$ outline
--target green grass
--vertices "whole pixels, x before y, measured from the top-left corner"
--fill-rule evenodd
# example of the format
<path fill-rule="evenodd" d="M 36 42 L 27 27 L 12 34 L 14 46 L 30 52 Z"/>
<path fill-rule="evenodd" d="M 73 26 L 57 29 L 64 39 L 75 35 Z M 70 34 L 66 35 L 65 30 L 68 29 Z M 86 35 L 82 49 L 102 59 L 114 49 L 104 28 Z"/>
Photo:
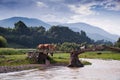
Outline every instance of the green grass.
<path fill-rule="evenodd" d="M 24 53 L 32 49 L 20 49 L 6 48 L 0 48 L 0 55 L 6 56 L 2 58 L 0 56 L 0 66 L 13 66 L 20 65 L 29 64 L 32 62 L 28 62 L 30 61 L 25 58 L 28 57 Z M 80 58 L 89 58 L 96 59 L 94 58 L 101 59 L 109 59 L 120 60 L 120 53 L 116 52 L 106 51 L 101 51 L 102 54 L 100 55 L 96 54 L 99 52 L 87 52 L 79 55 Z M 55 53 L 51 60 L 52 63 L 58 63 L 69 64 L 70 57 L 70 53 Z M 90 63 L 86 61 L 82 61 L 82 63 L 86 65 L 86 64 L 90 64 Z"/>
<path fill-rule="evenodd" d="M 13 48 L 0 48 L 0 55 L 12 55 L 19 54 L 23 53 L 21 49 L 21 51 Z"/>
<path fill-rule="evenodd" d="M 30 63 L 28 59 L 26 59 L 27 55 L 25 54 L 17 55 L 19 54 L 15 55 L 5 55 L 4 54 L 5 58 L 0 58 L 0 66 L 15 66 L 19 65 L 30 64 L 31 62 Z M 50 58 L 52 58 L 51 61 L 53 63 L 65 64 L 69 64 L 69 57 L 70 59 L 69 55 L 70 57 L 69 53 L 58 53 L 53 55 L 55 56 Z M 91 64 L 89 62 L 85 61 L 83 61 L 83 64 Z"/>
<path fill-rule="evenodd" d="M 53 58 L 56 63 L 62 63 L 69 64 L 70 56 L 70 54 L 68 53 L 58 53 L 54 54 L 54 57 Z M 85 61 L 80 61 L 85 65 L 90 65 L 92 63 Z"/>
<path fill-rule="evenodd" d="M 28 57 L 24 54 L 20 55 L 5 55 L 4 54 L 5 58 L 0 58 L 0 66 L 14 66 L 18 65 L 29 64 L 29 61 L 25 58 Z"/>
<path fill-rule="evenodd" d="M 58 53 L 54 54 L 53 60 L 54 59 L 57 63 L 68 63 L 69 62 L 69 58 L 70 58 L 68 53 Z"/>
<path fill-rule="evenodd" d="M 0 55 L 13 55 L 20 54 L 24 54 L 29 51 L 34 51 L 36 49 L 20 49 L 8 48 L 0 48 Z"/>
<path fill-rule="evenodd" d="M 100 59 L 107 59 L 120 60 L 120 53 L 119 52 L 105 51 L 100 51 L 96 52 L 86 52 L 82 54 L 79 55 L 80 58 L 86 58 L 97 59 L 95 58 Z M 103 53 L 99 55 L 97 54 L 98 52 Z"/>
<path fill-rule="evenodd" d="M 105 51 L 98 51 L 94 52 L 86 52 L 82 54 L 79 55 L 79 58 L 85 58 L 98 59 L 107 59 L 120 60 L 120 53 L 119 52 Z M 70 54 L 68 53 L 58 53 L 54 54 L 54 57 L 53 57 L 56 62 L 61 63 L 68 63 L 69 62 Z M 86 65 L 87 64 L 92 64 L 86 61 L 82 61 L 82 63 Z M 98 55 L 97 53 L 99 52 L 103 54 Z"/>

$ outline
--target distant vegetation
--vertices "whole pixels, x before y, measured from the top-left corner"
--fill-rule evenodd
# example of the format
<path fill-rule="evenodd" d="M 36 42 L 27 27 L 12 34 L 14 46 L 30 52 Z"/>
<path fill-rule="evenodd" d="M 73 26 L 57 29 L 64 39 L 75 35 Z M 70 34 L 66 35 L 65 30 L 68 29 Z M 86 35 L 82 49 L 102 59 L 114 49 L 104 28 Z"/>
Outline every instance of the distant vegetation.
<path fill-rule="evenodd" d="M 21 21 L 20 21 L 16 23 L 15 22 L 15 27 L 13 28 L 6 28 L 0 27 L 0 35 L 6 38 L 8 42 L 8 47 L 24 48 L 36 48 L 37 45 L 41 43 L 43 44 L 44 43 L 51 43 L 60 44 L 66 42 L 73 43 L 82 44 L 80 43 L 95 44 L 103 44 L 101 43 L 108 44 L 112 44 L 112 43 L 107 41 L 101 40 L 96 42 L 88 37 L 84 31 L 79 32 L 75 32 L 68 28 L 69 27 L 59 26 L 52 26 L 49 30 L 45 31 L 47 30 L 43 27 L 42 26 L 38 27 L 29 27 Z"/>
<path fill-rule="evenodd" d="M 16 55 L 25 54 L 25 53 L 29 51 L 27 50 L 30 50 L 35 51 L 32 49 L 20 49 L 8 48 L 0 48 L 0 55 Z"/>
<path fill-rule="evenodd" d="M 7 40 L 2 36 L 0 36 L 0 49 L 2 47 L 6 47 L 7 45 Z"/>
<path fill-rule="evenodd" d="M 120 37 L 115 44 L 115 46 L 120 48 Z"/>

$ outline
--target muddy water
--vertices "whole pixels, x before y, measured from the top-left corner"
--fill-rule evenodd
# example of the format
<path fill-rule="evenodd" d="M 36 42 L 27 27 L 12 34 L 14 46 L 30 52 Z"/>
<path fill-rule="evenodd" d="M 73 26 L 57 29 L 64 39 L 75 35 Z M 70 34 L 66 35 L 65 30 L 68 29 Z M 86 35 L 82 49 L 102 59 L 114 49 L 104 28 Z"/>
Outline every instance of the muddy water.
<path fill-rule="evenodd" d="M 70 68 L 62 66 L 55 66 L 48 69 L 42 70 L 35 69 L 31 70 L 28 70 L 17 72 L 4 73 L 0 74 L 0 80 L 120 80 L 120 61 L 114 60 L 107 60 L 91 59 L 84 59 L 92 63 L 92 65 L 86 66 L 82 68 Z"/>

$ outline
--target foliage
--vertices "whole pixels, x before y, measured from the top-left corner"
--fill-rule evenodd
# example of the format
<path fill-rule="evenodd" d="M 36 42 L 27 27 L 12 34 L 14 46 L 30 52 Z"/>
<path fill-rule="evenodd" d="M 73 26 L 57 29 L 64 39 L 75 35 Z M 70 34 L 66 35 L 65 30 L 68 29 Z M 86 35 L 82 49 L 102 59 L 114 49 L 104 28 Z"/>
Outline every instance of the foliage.
<path fill-rule="evenodd" d="M 119 47 L 120 49 L 120 37 L 115 44 L 115 46 Z"/>
<path fill-rule="evenodd" d="M 11 48 L 0 48 L 0 55 L 12 55 L 19 54 L 23 54 L 27 52 L 26 50 L 22 50 Z"/>
<path fill-rule="evenodd" d="M 0 47 L 6 47 L 7 45 L 7 40 L 2 36 L 0 36 Z"/>
<path fill-rule="evenodd" d="M 22 21 L 18 21 L 20 22 L 15 23 L 15 33 L 20 34 L 28 34 L 29 33 L 29 29 Z"/>
<path fill-rule="evenodd" d="M 90 43 L 93 41 L 85 35 L 87 34 L 83 31 L 80 32 L 82 33 L 72 31 L 72 30 L 67 27 L 61 26 L 53 26 L 46 32 L 48 33 L 46 33 L 48 37 L 55 39 L 57 43 L 70 42 L 81 43 L 85 42 Z"/>
<path fill-rule="evenodd" d="M 103 40 L 98 40 L 94 43 L 97 45 L 104 44 L 105 45 L 112 46 L 114 44 L 112 42 Z"/>
<path fill-rule="evenodd" d="M 92 40 L 85 35 L 87 34 L 83 31 L 80 32 L 82 33 L 72 31 L 72 30 L 67 27 L 61 26 L 52 26 L 47 32 L 43 26 L 35 27 L 27 27 L 24 22 L 20 21 L 19 20 L 16 24 L 15 22 L 15 27 L 12 29 L 8 28 L 4 28 L 0 27 L 0 34 L 6 37 L 6 38 L 8 42 L 8 44 L 20 45 L 20 47 L 35 48 L 36 48 L 37 45 L 43 43 L 41 44 L 48 43 L 61 43 L 68 42 L 83 43 L 83 42 L 92 43 Z M 11 47 L 11 45 L 8 46 Z"/>
<path fill-rule="evenodd" d="M 45 31 L 47 30 L 42 26 L 36 27 L 37 26 L 28 27 L 24 22 L 20 21 L 19 20 L 16 24 L 15 22 L 15 27 L 13 28 L 6 28 L 0 27 L 0 35 L 4 36 L 7 40 L 8 42 L 8 46 L 10 47 L 21 48 L 25 47 L 26 48 L 37 48 L 35 47 L 39 44 L 49 43 L 53 43 L 57 44 L 59 43 L 61 44 L 65 42 L 68 42 L 73 44 L 74 43 L 80 44 L 82 43 L 91 44 L 95 42 L 89 38 L 84 31 L 79 32 L 75 32 L 68 28 L 69 27 L 61 26 L 52 26 L 49 30 Z M 103 41 L 98 41 L 94 44 L 100 44 L 105 43 L 109 44 L 109 41 L 108 43 Z"/>
<path fill-rule="evenodd" d="M 61 51 L 69 52 L 73 50 L 78 50 L 80 47 L 80 45 L 75 43 L 64 42 L 64 44 L 63 42 L 59 48 L 60 52 Z"/>

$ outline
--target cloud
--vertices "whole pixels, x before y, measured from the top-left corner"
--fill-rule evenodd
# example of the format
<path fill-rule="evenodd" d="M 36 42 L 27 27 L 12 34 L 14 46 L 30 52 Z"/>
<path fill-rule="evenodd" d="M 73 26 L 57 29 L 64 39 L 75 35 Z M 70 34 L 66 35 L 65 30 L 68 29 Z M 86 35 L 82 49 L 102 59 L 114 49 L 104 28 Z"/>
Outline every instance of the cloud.
<path fill-rule="evenodd" d="M 102 5 L 105 9 L 116 11 L 120 11 L 120 1 L 108 0 L 107 0 L 103 2 Z"/>
<path fill-rule="evenodd" d="M 68 4 L 69 9 L 75 13 L 75 14 L 80 15 L 86 16 L 89 15 L 98 15 L 100 10 L 103 11 L 120 11 L 120 0 L 91 0 L 89 1 L 86 0 L 82 1 L 78 1 L 78 3 L 74 4 Z"/>
<path fill-rule="evenodd" d="M 97 13 L 96 12 L 91 10 L 91 7 L 95 4 L 93 3 L 88 3 L 90 4 L 85 4 L 73 5 L 68 5 L 68 6 L 71 10 L 77 14 L 82 15 L 89 15 Z"/>
<path fill-rule="evenodd" d="M 110 29 L 109 28 L 112 30 L 113 28 L 119 30 L 120 28 L 118 28 L 120 19 L 119 20 L 120 14 L 120 0 L 0 0 L 0 14 L 0 19 L 2 19 L 15 16 L 20 16 L 36 18 L 40 19 L 47 22 L 59 22 L 63 23 L 67 22 L 71 23 L 70 22 L 74 23 L 77 22 L 83 22 L 92 24 L 97 26 L 102 26 L 102 28 L 107 29 L 105 30 Z M 111 22 L 104 21 L 106 17 L 107 20 L 111 20 Z M 116 32 L 119 33 L 119 31 Z M 102 18 L 104 19 L 99 19 Z M 111 26 L 111 28 L 109 27 L 110 26 Z M 116 26 L 115 28 L 113 27 Z M 106 27 L 107 25 L 108 27 Z M 112 33 L 112 31 L 110 32 Z M 6 13 L 8 14 L 5 14 Z"/>
<path fill-rule="evenodd" d="M 120 29 L 119 24 L 120 26 L 119 21 L 120 19 L 114 19 L 114 21 L 109 19 L 110 18 L 98 17 L 100 18 L 94 17 L 90 18 L 92 17 L 88 17 L 84 16 L 84 17 L 80 15 L 76 15 L 69 17 L 72 19 L 69 19 L 67 23 L 75 23 L 80 22 L 87 23 L 91 25 L 93 25 L 97 27 L 101 28 L 110 33 L 114 34 L 118 34 L 119 36 L 120 32 L 119 31 Z"/>
<path fill-rule="evenodd" d="M 83 18 L 83 16 L 81 15 L 75 15 L 71 16 L 69 20 L 68 19 L 67 23 L 74 23 L 84 21 Z"/>
<path fill-rule="evenodd" d="M 41 7 L 49 7 L 44 3 L 39 1 L 35 3 L 38 5 L 36 6 Z"/>
<path fill-rule="evenodd" d="M 47 22 L 60 22 L 61 23 L 69 21 L 68 20 L 68 18 L 66 17 L 57 16 L 52 14 L 49 14 L 41 16 L 41 19 Z"/>
<path fill-rule="evenodd" d="M 34 1 L 32 0 L 27 1 L 29 0 L 0 0 L 0 9 L 9 9 L 13 10 L 16 9 L 29 7 L 34 4 Z M 28 5 L 29 5 L 29 6 L 28 7 Z"/>
<path fill-rule="evenodd" d="M 48 1 L 55 2 L 63 2 L 65 0 L 50 0 Z"/>

